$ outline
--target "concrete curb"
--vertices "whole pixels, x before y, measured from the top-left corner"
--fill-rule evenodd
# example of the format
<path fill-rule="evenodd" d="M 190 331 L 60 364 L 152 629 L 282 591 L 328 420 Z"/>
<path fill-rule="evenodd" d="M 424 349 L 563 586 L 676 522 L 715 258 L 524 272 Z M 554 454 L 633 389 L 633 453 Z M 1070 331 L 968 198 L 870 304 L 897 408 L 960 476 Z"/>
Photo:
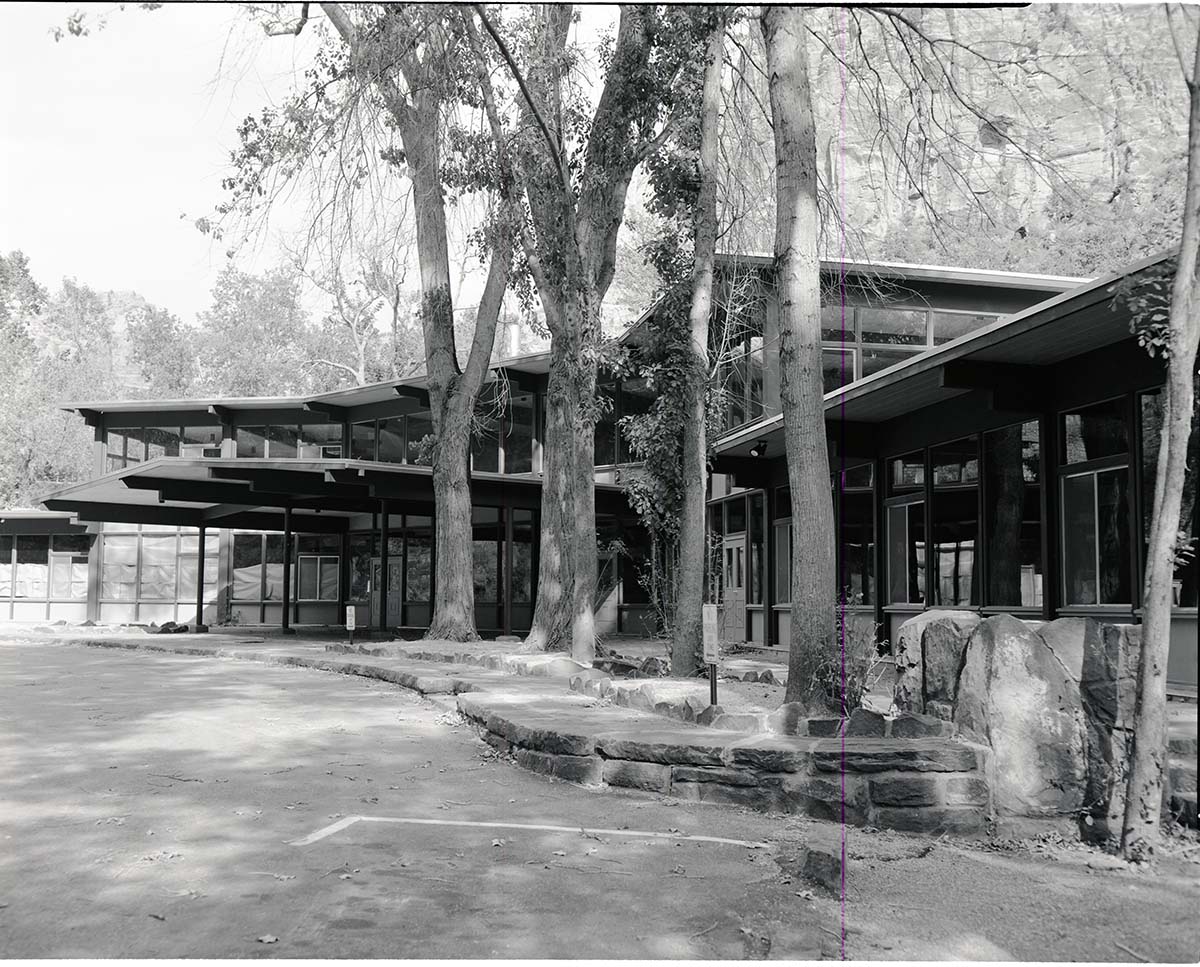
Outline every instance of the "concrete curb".
<path fill-rule="evenodd" d="M 362 662 L 339 661 L 299 655 L 190 645 L 134 641 L 96 639 L 69 639 L 66 643 L 83 645 L 89 647 L 228 659 L 280 666 L 300 667 L 392 683 L 427 696 L 441 695 L 450 696 L 477 688 L 475 684 L 450 676 L 425 676 L 389 667 Z M 37 641 L 25 637 L 25 641 Z"/>

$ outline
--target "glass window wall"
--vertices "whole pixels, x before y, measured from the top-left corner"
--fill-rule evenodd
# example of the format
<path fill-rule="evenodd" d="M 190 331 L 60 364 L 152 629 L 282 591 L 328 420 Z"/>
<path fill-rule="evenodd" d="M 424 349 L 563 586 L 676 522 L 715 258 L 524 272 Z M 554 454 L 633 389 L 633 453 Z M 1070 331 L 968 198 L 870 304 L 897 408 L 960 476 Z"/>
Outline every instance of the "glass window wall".
<path fill-rule="evenodd" d="M 984 488 L 987 559 L 987 605 L 1040 608 L 1043 602 L 1044 564 L 1042 550 L 1042 523 L 1040 465 L 1040 437 L 1038 421 L 1031 421 L 984 433 Z"/>

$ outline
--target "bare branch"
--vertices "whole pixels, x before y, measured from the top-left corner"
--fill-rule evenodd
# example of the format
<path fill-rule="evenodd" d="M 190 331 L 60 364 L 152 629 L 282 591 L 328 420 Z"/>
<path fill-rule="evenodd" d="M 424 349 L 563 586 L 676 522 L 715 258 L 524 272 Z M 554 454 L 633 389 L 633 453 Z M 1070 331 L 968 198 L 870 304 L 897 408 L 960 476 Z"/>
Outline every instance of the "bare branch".
<path fill-rule="evenodd" d="M 566 197 L 570 197 L 572 193 L 570 179 L 566 168 L 561 146 L 556 138 L 551 132 L 548 125 L 508 47 L 488 17 L 482 3 L 476 3 L 472 6 L 503 57 L 542 133 L 558 171 Z"/>
<path fill-rule="evenodd" d="M 273 27 L 264 23 L 264 32 L 270 37 L 291 35 L 298 36 L 303 30 L 309 19 L 310 2 L 303 2 L 299 18 L 295 23 L 285 26 L 279 26 Z"/>

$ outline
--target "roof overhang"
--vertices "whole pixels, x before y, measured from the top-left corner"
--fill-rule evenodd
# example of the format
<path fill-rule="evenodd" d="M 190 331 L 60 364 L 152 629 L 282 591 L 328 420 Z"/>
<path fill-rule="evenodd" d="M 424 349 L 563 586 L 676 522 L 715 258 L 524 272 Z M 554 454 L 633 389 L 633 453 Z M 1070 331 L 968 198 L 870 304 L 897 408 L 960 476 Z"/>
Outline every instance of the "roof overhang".
<path fill-rule="evenodd" d="M 162 457 L 56 491 L 44 500 L 45 507 L 59 514 L 60 519 L 283 530 L 285 507 L 295 531 L 345 532 L 352 517 L 379 512 L 385 499 L 391 512 L 432 513 L 434 504 L 432 467 L 356 460 L 322 460 L 219 458 L 195 459 Z M 479 472 L 471 475 L 472 503 L 539 509 L 542 477 L 534 474 L 503 474 Z M 618 485 L 596 484 L 597 512 L 625 515 L 630 512 L 623 488 Z"/>
<path fill-rule="evenodd" d="M 830 437 L 851 451 L 868 449 L 874 426 L 984 388 L 993 394 L 995 405 L 1024 409 L 1038 402 L 1029 396 L 1028 388 L 1045 382 L 1054 364 L 1131 338 L 1129 314 L 1112 307 L 1112 287 L 1120 279 L 1174 257 L 1173 251 L 1156 255 L 1067 291 L 892 367 L 843 387 L 824 396 L 825 420 Z M 762 457 L 783 456 L 782 414 L 772 414 L 727 433 L 714 444 L 719 458 L 750 457 L 752 448 Z"/>
<path fill-rule="evenodd" d="M 75 521 L 72 514 L 64 512 L 29 510 L 5 510 L 0 513 L 0 535 L 41 535 L 86 533 L 86 526 Z"/>

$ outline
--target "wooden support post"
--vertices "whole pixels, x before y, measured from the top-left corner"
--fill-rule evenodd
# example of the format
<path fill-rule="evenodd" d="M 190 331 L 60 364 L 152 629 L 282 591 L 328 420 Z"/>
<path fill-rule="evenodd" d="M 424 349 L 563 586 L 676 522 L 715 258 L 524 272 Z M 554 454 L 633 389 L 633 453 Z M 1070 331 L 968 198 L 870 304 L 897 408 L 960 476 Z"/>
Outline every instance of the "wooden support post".
<path fill-rule="evenodd" d="M 283 564 L 282 613 L 281 630 L 284 635 L 294 634 L 294 629 L 290 627 L 291 591 L 291 560 L 292 538 L 291 509 L 289 505 L 284 505 L 284 560 Z"/>
<path fill-rule="evenodd" d="M 199 525 L 198 533 L 197 568 L 196 591 L 196 610 L 194 626 L 194 633 L 206 633 L 208 629 L 203 620 L 204 588 L 204 577 L 206 546 L 206 529 L 204 525 Z"/>
<path fill-rule="evenodd" d="M 387 620 L 389 581 L 389 540 L 390 536 L 389 519 L 389 508 L 387 500 L 381 500 L 381 539 L 380 556 L 381 568 L 379 598 L 380 603 L 379 622 L 379 631 L 387 631 Z"/>

